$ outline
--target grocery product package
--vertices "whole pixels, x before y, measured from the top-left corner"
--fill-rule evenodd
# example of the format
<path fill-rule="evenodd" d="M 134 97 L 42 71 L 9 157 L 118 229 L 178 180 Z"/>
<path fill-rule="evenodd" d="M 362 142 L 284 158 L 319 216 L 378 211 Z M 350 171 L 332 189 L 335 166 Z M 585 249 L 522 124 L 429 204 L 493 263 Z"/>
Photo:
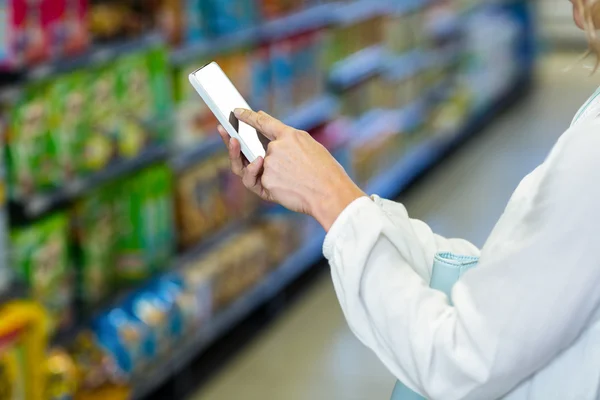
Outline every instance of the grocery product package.
<path fill-rule="evenodd" d="M 52 331 L 68 327 L 73 322 L 73 299 L 74 291 L 68 244 L 68 238 L 69 228 L 67 214 L 55 214 L 25 227 L 15 229 L 11 232 L 12 260 L 12 265 L 16 270 L 18 276 L 27 284 L 32 298 L 40 302 L 47 310 L 51 318 Z"/>
<path fill-rule="evenodd" d="M 168 266 L 173 250 L 174 236 L 172 198 L 172 181 L 171 172 L 166 165 L 156 165 L 118 183 L 115 199 L 115 206 L 117 225 L 117 247 L 116 278 L 120 286 L 145 280 Z"/>
<path fill-rule="evenodd" d="M 97 189 L 76 204 L 73 214 L 73 236 L 75 245 L 76 275 L 77 292 L 80 302 L 88 309 L 106 299 L 110 295 L 115 284 L 115 269 L 118 221 L 116 221 L 116 214 L 114 200 L 114 187 L 109 185 Z"/>
<path fill-rule="evenodd" d="M 45 84 L 33 84 L 23 90 L 12 103 L 6 106 L 7 113 L 6 134 L 7 168 L 9 189 L 11 198 L 26 198 L 52 188 L 57 182 L 56 170 L 53 166 L 50 144 L 49 117 L 49 108 L 47 103 L 46 88 Z"/>

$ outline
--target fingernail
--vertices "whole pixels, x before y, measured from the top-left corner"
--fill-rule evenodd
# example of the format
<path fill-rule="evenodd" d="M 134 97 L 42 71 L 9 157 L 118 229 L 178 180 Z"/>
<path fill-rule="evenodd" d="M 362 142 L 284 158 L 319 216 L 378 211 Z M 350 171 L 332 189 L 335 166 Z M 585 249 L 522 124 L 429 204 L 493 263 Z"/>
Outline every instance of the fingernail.
<path fill-rule="evenodd" d="M 237 108 L 235 109 L 234 110 L 234 115 L 239 118 L 242 114 L 244 110 L 245 109 Z"/>

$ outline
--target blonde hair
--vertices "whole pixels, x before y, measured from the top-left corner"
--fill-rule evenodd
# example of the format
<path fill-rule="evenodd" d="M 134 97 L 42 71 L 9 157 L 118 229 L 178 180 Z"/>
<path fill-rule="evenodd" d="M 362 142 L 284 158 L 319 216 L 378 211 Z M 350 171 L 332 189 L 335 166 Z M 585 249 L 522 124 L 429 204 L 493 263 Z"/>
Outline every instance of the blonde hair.
<path fill-rule="evenodd" d="M 595 19 L 600 20 L 600 0 L 574 0 L 581 19 L 588 43 L 588 49 L 582 57 L 582 59 L 587 58 L 590 54 L 594 54 L 596 57 L 595 63 L 592 69 L 592 73 L 598 70 L 600 66 L 600 40 L 597 33 L 598 27 L 596 25 Z"/>

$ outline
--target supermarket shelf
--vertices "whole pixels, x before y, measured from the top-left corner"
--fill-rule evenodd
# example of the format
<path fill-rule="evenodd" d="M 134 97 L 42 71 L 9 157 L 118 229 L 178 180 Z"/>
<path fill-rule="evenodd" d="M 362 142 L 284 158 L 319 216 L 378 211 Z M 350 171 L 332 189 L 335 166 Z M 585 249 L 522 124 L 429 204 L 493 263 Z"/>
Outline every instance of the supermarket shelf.
<path fill-rule="evenodd" d="M 324 95 L 306 103 L 288 116 L 283 118 L 283 122 L 295 128 L 302 130 L 310 130 L 330 121 L 335 117 L 339 109 L 339 104 L 335 97 L 328 95 Z"/>
<path fill-rule="evenodd" d="M 524 72 L 499 98 L 496 102 L 482 111 L 470 117 L 462 127 L 452 134 L 430 138 L 408 150 L 399 161 L 367 185 L 366 192 L 376 194 L 385 198 L 390 198 L 395 196 L 403 190 L 420 175 L 432 166 L 453 148 L 457 146 L 469 137 L 480 131 L 503 111 L 512 105 L 527 92 L 531 85 L 531 77 Z"/>
<path fill-rule="evenodd" d="M 385 61 L 384 70 L 385 75 L 391 79 L 398 80 L 404 79 L 417 73 L 427 66 L 426 61 L 428 57 L 420 50 L 413 50 L 402 54 L 388 57 Z"/>
<path fill-rule="evenodd" d="M 172 353 L 172 357 L 166 363 L 158 364 L 156 369 L 144 375 L 144 379 L 137 380 L 138 385 L 133 388 L 132 399 L 143 399 L 184 368 L 201 352 L 206 349 L 215 341 L 258 307 L 272 298 L 321 258 L 321 248 L 324 237 L 324 232 L 320 230 L 312 233 L 309 240 L 298 250 L 287 259 L 280 267 L 222 311 L 217 314 L 207 325 L 197 331 L 195 335 L 177 347 Z"/>
<path fill-rule="evenodd" d="M 333 4 L 326 4 L 317 6 L 253 27 L 212 39 L 207 39 L 200 42 L 182 46 L 171 53 L 171 62 L 175 65 L 180 65 L 195 61 L 200 57 L 212 55 L 240 47 L 287 37 L 294 34 L 324 27 L 332 21 L 332 12 L 335 8 Z"/>
<path fill-rule="evenodd" d="M 171 64 L 176 65 L 186 64 L 194 61 L 199 58 L 225 52 L 229 50 L 250 45 L 257 43 L 260 37 L 260 31 L 259 27 L 252 27 L 220 37 L 184 45 L 172 51 L 170 57 Z"/>
<path fill-rule="evenodd" d="M 357 52 L 345 59 L 338 62 L 334 65 L 330 74 L 329 80 L 332 86 L 338 90 L 343 90 L 359 83 L 372 76 L 382 72 L 387 61 L 387 53 L 381 45 L 374 45 Z"/>
<path fill-rule="evenodd" d="M 392 4 L 390 1 L 382 0 L 357 0 L 342 6 L 338 4 L 333 16 L 333 23 L 344 25 L 348 25 L 384 14 L 389 12 Z M 415 0 L 416 2 L 420 0 Z"/>
<path fill-rule="evenodd" d="M 25 71 L 20 81 L 36 81 L 43 80 L 55 75 L 72 71 L 90 66 L 98 66 L 109 62 L 122 56 L 138 51 L 143 51 L 162 44 L 163 42 L 162 36 L 158 33 L 153 32 L 135 39 L 120 41 L 116 43 L 93 45 L 91 49 L 82 54 L 71 57 L 64 57 L 46 62 Z"/>
<path fill-rule="evenodd" d="M 332 22 L 333 13 L 336 8 L 336 4 L 325 4 L 315 6 L 305 10 L 263 24 L 260 30 L 260 39 L 264 41 L 270 41 L 287 37 L 294 35 L 294 34 L 318 29 L 326 26 Z"/>
<path fill-rule="evenodd" d="M 29 199 L 21 201 L 18 200 L 9 202 L 9 206 L 12 216 L 19 216 L 26 220 L 36 218 L 48 212 L 64 205 L 97 187 L 118 178 L 142 169 L 147 166 L 166 159 L 169 151 L 163 146 L 156 145 L 143 150 L 139 156 L 129 159 L 118 160 L 111 164 L 105 169 L 90 176 L 80 178 L 72 180 L 63 187 L 49 193 L 35 196 Z"/>
<path fill-rule="evenodd" d="M 428 139 L 406 152 L 396 164 L 389 168 L 379 176 L 367 185 L 365 189 L 368 194 L 376 194 L 384 198 L 390 198 L 395 196 L 437 160 L 439 156 L 439 140 L 432 139 Z"/>

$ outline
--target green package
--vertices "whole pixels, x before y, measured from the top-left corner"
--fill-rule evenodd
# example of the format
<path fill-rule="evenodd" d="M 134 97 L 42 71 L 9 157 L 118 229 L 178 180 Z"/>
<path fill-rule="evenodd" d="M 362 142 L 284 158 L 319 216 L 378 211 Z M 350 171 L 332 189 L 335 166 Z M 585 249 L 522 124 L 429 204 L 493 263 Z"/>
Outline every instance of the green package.
<path fill-rule="evenodd" d="M 50 85 L 47 95 L 48 97 L 50 132 L 51 151 L 58 168 L 57 174 L 60 178 L 61 183 L 80 175 L 84 170 L 85 151 L 87 146 L 86 141 L 89 137 L 89 125 L 85 114 L 87 98 L 84 73 L 78 72 L 59 77 Z"/>
<path fill-rule="evenodd" d="M 154 271 L 160 271 L 167 267 L 173 253 L 174 247 L 174 222 L 172 196 L 172 175 L 170 169 L 164 166 L 157 166 L 149 173 L 147 186 L 151 203 L 149 207 L 154 218 L 154 235 L 150 238 L 152 245 L 148 248 L 152 251 L 151 258 L 151 265 Z"/>
<path fill-rule="evenodd" d="M 97 190 L 79 202 L 75 207 L 75 236 L 77 260 L 77 291 L 78 297 L 87 307 L 98 303 L 109 295 L 114 283 L 114 268 L 116 244 L 116 233 L 115 214 L 113 202 L 114 189 L 111 185 Z"/>
<path fill-rule="evenodd" d="M 7 147 L 8 181 L 11 198 L 24 198 L 54 186 L 57 179 L 49 145 L 49 128 L 47 106 L 45 99 L 45 86 L 41 85 L 26 87 L 9 111 L 7 139 Z"/>
<path fill-rule="evenodd" d="M 117 76 L 117 92 L 120 109 L 122 115 L 120 128 L 118 132 L 118 148 L 120 155 L 128 158 L 137 156 L 151 138 L 148 133 L 153 115 L 153 101 L 150 86 L 150 77 L 147 59 L 145 53 L 136 53 L 122 58 L 117 62 L 115 68 Z"/>
<path fill-rule="evenodd" d="M 133 177 L 120 183 L 122 189 L 116 203 L 119 228 L 118 235 L 116 272 L 118 281 L 123 285 L 144 280 L 166 267 L 174 249 L 171 183 L 172 179 L 170 170 L 166 166 L 162 165 L 149 168 Z"/>
<path fill-rule="evenodd" d="M 12 265 L 17 275 L 28 285 L 33 299 L 38 301 L 45 306 L 51 316 L 52 328 L 54 330 L 68 326 L 72 319 L 72 303 L 73 295 L 71 273 L 69 262 L 68 235 L 68 217 L 64 214 L 56 214 L 32 225 L 14 230 L 11 234 L 12 254 L 13 258 Z"/>
<path fill-rule="evenodd" d="M 159 143 L 166 143 L 173 128 L 173 102 L 169 77 L 171 70 L 168 57 L 168 50 L 164 47 L 159 47 L 150 50 L 146 56 L 150 79 L 151 96 L 153 100 L 153 109 L 154 113 L 152 125 L 152 140 Z"/>
<path fill-rule="evenodd" d="M 85 81 L 88 88 L 86 118 L 88 119 L 90 128 L 86 142 L 84 161 L 84 169 L 92 171 L 102 170 L 110 162 L 115 152 L 114 143 L 121 125 L 122 114 L 120 113 L 117 95 L 117 73 L 111 65 L 88 72 Z"/>

